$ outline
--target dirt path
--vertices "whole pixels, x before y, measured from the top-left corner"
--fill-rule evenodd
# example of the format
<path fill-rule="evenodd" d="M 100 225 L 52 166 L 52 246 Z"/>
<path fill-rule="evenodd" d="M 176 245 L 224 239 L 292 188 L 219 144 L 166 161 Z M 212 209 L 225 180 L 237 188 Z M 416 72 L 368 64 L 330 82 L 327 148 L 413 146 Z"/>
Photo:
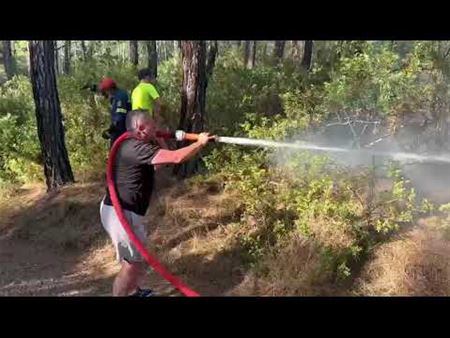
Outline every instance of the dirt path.
<path fill-rule="evenodd" d="M 95 227 L 91 225 L 87 232 L 95 232 L 103 235 L 99 229 L 98 215 L 91 215 L 97 206 L 103 188 L 101 184 L 81 186 L 75 185 L 58 194 L 49 195 L 45 193 L 43 186 L 38 185 L 16 189 L 10 199 L 3 200 L 0 209 L 0 296 L 109 296 L 111 292 L 112 282 L 120 267 L 115 260 L 114 250 L 105 236 L 87 248 L 79 247 L 68 249 L 61 248 L 47 239 L 57 240 L 61 234 L 50 228 L 52 223 L 60 221 L 55 215 L 61 214 L 67 218 L 74 217 L 67 214 L 74 199 L 79 203 L 83 197 L 86 203 L 93 204 L 92 210 L 81 209 L 79 213 L 89 213 L 88 217 L 94 220 Z M 161 295 L 177 295 L 176 291 L 166 282 L 149 270 L 146 282 Z M 41 231 L 42 236 L 33 232 L 34 226 L 37 232 Z M 78 218 L 73 221 L 83 221 Z"/>
<path fill-rule="evenodd" d="M 0 296 L 109 296 L 113 279 L 119 268 L 114 259 L 114 252 L 108 245 L 102 248 L 98 248 L 87 254 L 81 256 L 77 253 L 68 253 L 54 252 L 51 248 L 34 245 L 27 241 L 0 238 Z M 176 291 L 167 283 L 150 271 L 146 282 L 161 295 L 175 295 Z"/>
<path fill-rule="evenodd" d="M 104 187 L 101 183 L 77 184 L 63 189 L 60 193 L 51 195 L 46 194 L 43 186 L 19 188 L 13 195 L 0 203 L 0 296 L 107 296 L 111 294 L 112 282 L 119 269 L 113 248 L 106 234 L 101 227 L 98 212 L 98 205 L 104 192 Z M 177 190 L 168 202 L 162 194 L 158 193 L 148 218 L 150 250 L 175 274 L 202 294 L 217 295 L 226 291 L 232 277 L 228 272 L 233 263 L 228 256 L 218 256 L 214 262 L 207 263 L 207 252 L 199 255 L 185 243 L 198 238 L 198 234 L 207 232 L 217 227 L 214 218 L 220 210 L 216 206 L 220 196 L 212 194 L 206 198 L 199 200 L 191 194 L 178 196 Z M 150 287 L 163 296 L 177 296 L 181 295 L 171 285 L 148 268 L 148 275 L 143 286 Z M 188 218 L 201 212 L 204 224 Z M 161 179 L 166 188 L 171 184 Z M 171 208 L 174 203 L 183 208 Z"/>

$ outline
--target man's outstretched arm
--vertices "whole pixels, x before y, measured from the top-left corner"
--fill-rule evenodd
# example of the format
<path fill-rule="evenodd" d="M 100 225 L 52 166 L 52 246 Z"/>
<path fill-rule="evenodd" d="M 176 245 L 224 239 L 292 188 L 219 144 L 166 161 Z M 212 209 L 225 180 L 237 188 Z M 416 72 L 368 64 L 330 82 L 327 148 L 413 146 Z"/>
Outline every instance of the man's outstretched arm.
<path fill-rule="evenodd" d="M 156 154 L 151 161 L 152 165 L 173 164 L 179 164 L 186 161 L 190 159 L 200 152 L 200 150 L 215 136 L 210 136 L 209 133 L 201 133 L 199 136 L 197 141 L 186 147 L 177 150 L 173 150 L 160 149 Z"/>

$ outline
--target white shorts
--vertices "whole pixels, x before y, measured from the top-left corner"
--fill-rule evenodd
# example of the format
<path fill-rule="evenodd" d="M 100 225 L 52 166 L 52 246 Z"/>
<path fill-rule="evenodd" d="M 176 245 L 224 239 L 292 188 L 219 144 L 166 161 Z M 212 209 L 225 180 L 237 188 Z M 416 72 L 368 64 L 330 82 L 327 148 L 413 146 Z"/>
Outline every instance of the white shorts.
<path fill-rule="evenodd" d="M 120 261 L 125 260 L 129 262 L 140 262 L 144 261 L 137 249 L 130 240 L 118 218 L 113 206 L 105 205 L 103 199 L 100 206 L 100 212 L 102 225 L 109 235 L 115 247 L 117 260 Z M 144 243 L 145 243 L 147 235 L 146 229 L 143 222 L 144 217 L 128 210 L 123 209 L 124 214 L 137 237 Z"/>

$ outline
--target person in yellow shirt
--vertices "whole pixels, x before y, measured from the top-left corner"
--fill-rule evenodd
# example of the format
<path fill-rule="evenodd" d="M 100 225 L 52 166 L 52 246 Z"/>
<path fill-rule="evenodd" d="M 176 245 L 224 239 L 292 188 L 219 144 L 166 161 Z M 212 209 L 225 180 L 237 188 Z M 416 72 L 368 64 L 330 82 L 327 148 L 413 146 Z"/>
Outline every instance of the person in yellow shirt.
<path fill-rule="evenodd" d="M 155 120 L 157 125 L 161 127 L 163 120 L 162 122 L 161 111 L 160 96 L 157 90 L 154 85 L 156 81 L 155 76 L 150 68 L 145 68 L 138 71 L 138 78 L 140 82 L 134 89 L 132 92 L 131 99 L 132 109 L 133 111 L 137 110 L 149 112 L 150 116 Z M 157 139 L 161 147 L 165 149 L 169 149 L 166 143 L 163 139 Z"/>
<path fill-rule="evenodd" d="M 155 77 L 153 73 L 150 68 L 145 68 L 138 71 L 138 78 L 140 82 L 133 91 L 131 99 L 132 101 L 132 110 L 144 110 L 149 112 L 152 118 L 160 118 L 160 96 L 154 85 L 155 81 Z"/>

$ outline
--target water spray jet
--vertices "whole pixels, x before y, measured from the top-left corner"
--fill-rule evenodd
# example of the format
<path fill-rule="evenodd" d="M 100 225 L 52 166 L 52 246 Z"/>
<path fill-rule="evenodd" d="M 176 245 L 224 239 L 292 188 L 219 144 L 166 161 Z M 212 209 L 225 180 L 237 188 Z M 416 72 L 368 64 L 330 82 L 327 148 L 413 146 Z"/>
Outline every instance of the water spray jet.
<path fill-rule="evenodd" d="M 406 152 L 394 152 L 380 151 L 365 149 L 352 149 L 337 147 L 322 146 L 310 143 L 302 142 L 291 143 L 247 138 L 236 137 L 214 136 L 213 141 L 220 143 L 269 148 L 283 148 L 318 151 L 336 153 L 350 153 L 356 155 L 369 155 L 374 156 L 389 157 L 399 161 L 428 162 L 435 162 L 450 163 L 450 156 L 438 155 L 422 155 Z M 198 138 L 198 134 L 194 133 L 187 133 L 178 129 L 175 133 L 158 132 L 157 137 L 169 138 L 173 138 L 179 141 L 196 141 Z"/>

